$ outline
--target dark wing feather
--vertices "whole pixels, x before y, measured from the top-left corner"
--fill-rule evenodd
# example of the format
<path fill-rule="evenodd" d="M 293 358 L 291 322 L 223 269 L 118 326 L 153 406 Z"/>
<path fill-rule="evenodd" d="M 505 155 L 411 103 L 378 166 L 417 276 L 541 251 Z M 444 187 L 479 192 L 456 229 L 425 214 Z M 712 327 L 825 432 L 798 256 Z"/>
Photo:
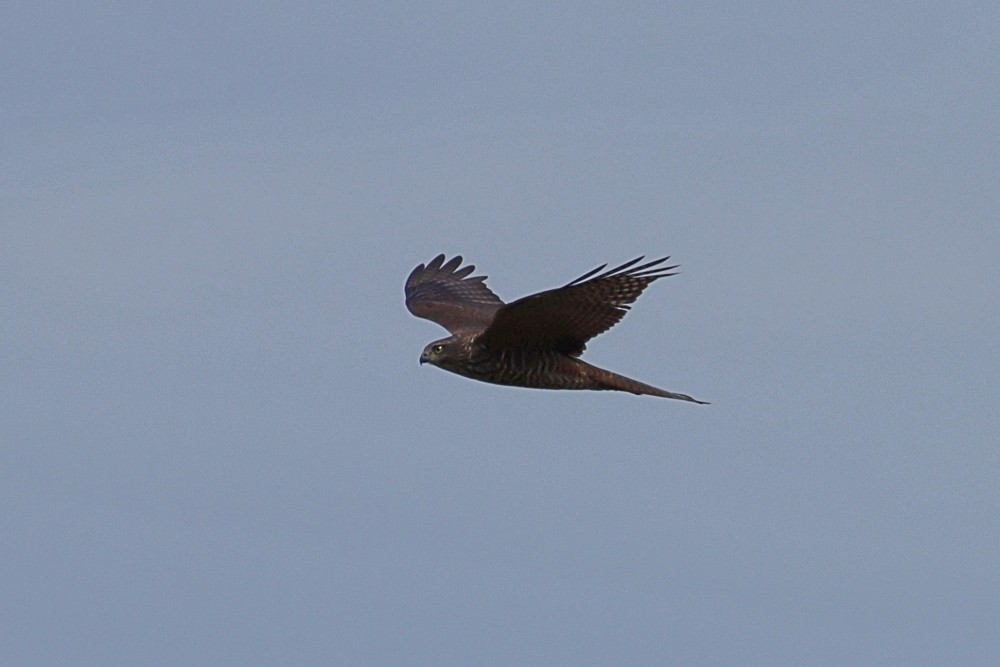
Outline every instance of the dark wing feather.
<path fill-rule="evenodd" d="M 407 278 L 404 289 L 406 305 L 413 315 L 436 322 L 454 334 L 459 330 L 482 329 L 488 325 L 497 310 L 503 303 L 484 283 L 486 276 L 469 276 L 476 268 L 471 265 L 461 268 L 462 256 L 456 256 L 445 264 L 445 257 L 442 253 L 426 265 L 420 263 Z"/>
<path fill-rule="evenodd" d="M 562 287 L 522 298 L 500 308 L 480 340 L 490 347 L 522 347 L 554 350 L 565 354 L 578 355 L 582 353 L 588 340 L 614 326 L 648 285 L 659 278 L 672 275 L 677 266 L 662 266 L 669 256 L 636 266 L 644 258 L 640 257 L 602 273 L 606 264 L 583 275 Z"/>

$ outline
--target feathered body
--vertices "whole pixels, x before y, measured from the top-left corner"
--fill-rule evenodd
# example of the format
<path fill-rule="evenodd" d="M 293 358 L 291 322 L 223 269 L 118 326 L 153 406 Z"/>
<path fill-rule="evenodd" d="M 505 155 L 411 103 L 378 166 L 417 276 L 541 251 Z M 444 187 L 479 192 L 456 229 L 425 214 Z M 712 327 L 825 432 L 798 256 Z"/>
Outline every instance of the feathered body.
<path fill-rule="evenodd" d="M 645 288 L 658 278 L 672 275 L 677 266 L 662 266 L 667 257 L 637 266 L 642 257 L 601 273 L 606 264 L 559 288 L 528 296 L 506 305 L 484 284 L 485 276 L 469 277 L 475 266 L 462 267 L 460 255 L 447 262 L 441 254 L 426 265 L 417 265 L 405 283 L 406 306 L 414 315 L 435 321 L 450 331 L 452 336 L 427 344 L 419 360 L 472 379 L 503 385 L 550 389 L 615 390 L 704 403 L 685 394 L 663 390 L 592 365 L 578 358 L 585 349 L 586 341 L 617 324 Z"/>

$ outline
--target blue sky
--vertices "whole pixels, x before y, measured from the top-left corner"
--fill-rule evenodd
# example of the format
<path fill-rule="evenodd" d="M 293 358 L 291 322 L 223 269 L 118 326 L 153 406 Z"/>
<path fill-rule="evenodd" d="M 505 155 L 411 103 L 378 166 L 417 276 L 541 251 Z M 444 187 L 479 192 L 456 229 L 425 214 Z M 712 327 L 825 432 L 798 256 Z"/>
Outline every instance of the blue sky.
<path fill-rule="evenodd" d="M 0 81 L 0 370 L 4 379 L 0 471 L 0 658 L 17 665 L 336 664 L 997 664 L 1000 609 L 1000 352 L 1000 187 L 1000 12 L 990 3 L 769 4 L 441 3 L 196 4 L 15 3 L 3 9 Z M 652 285 L 622 323 L 590 344 L 585 359 L 646 382 L 712 401 L 707 407 L 622 394 L 532 391 L 475 383 L 417 363 L 420 350 L 444 330 L 408 315 L 401 286 L 411 268 L 441 252 L 466 256 L 505 300 L 562 284 L 599 264 L 671 253 L 683 273 Z"/>

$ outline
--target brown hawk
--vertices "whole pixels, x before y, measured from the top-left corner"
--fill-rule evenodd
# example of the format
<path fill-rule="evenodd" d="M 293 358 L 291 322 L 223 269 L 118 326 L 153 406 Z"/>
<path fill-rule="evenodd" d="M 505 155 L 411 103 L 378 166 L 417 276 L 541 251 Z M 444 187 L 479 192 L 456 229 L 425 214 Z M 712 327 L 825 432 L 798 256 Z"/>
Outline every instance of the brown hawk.
<path fill-rule="evenodd" d="M 662 266 L 669 256 L 637 266 L 643 256 L 604 272 L 606 263 L 563 286 L 505 304 L 484 283 L 486 276 L 470 276 L 476 268 L 471 265 L 461 268 L 461 255 L 446 262 L 442 253 L 426 265 L 420 264 L 410 273 L 405 285 L 406 306 L 413 315 L 436 322 L 451 332 L 452 336 L 429 343 L 422 352 L 419 363 L 428 363 L 469 378 L 497 384 L 536 388 L 614 390 L 705 403 L 684 394 L 663 390 L 597 367 L 579 359 L 588 340 L 614 326 L 651 282 L 673 274 L 677 266 Z"/>

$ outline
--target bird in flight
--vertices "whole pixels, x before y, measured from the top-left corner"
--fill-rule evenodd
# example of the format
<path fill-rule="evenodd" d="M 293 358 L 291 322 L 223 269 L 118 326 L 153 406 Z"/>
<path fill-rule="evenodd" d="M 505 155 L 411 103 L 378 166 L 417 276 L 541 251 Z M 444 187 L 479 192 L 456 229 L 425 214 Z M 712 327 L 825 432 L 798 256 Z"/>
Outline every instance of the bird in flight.
<path fill-rule="evenodd" d="M 427 344 L 419 360 L 478 381 L 531 388 L 613 390 L 707 404 L 686 394 L 663 390 L 581 361 L 587 341 L 613 327 L 652 281 L 675 274 L 676 266 L 663 266 L 668 257 L 641 264 L 643 256 L 604 272 L 605 264 L 558 288 L 537 293 L 506 304 L 485 285 L 486 276 L 470 276 L 476 268 L 470 265 L 461 268 L 463 257 L 457 256 L 448 261 L 442 253 L 426 264 L 419 264 L 407 278 L 404 289 L 406 306 L 413 315 L 438 323 L 453 335 Z"/>

